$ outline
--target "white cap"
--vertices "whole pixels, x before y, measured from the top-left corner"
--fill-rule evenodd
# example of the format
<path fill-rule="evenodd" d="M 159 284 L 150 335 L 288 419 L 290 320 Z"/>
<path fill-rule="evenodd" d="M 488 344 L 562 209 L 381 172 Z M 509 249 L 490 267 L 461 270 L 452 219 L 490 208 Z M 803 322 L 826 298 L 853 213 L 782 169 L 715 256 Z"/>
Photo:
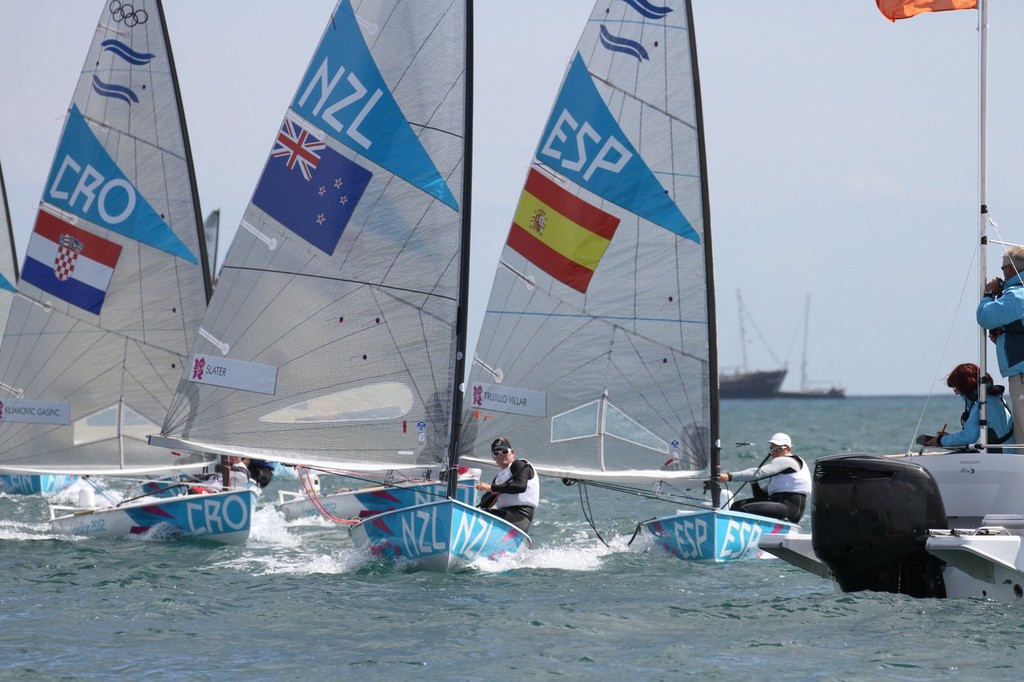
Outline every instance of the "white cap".
<path fill-rule="evenodd" d="M 792 447 L 792 441 L 789 435 L 785 433 L 780 432 L 775 434 L 769 439 L 768 443 L 771 444 L 782 446 Z"/>

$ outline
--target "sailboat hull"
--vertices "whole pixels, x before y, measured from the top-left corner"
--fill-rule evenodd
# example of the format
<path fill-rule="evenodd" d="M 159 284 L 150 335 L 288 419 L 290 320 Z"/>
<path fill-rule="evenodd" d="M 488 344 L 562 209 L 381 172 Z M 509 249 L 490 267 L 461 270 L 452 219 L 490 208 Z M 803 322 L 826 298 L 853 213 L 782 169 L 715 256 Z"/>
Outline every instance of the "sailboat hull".
<path fill-rule="evenodd" d="M 237 490 L 201 495 L 189 495 L 112 507 L 78 511 L 51 519 L 50 526 L 55 532 L 76 537 L 118 537 L 145 536 L 152 539 L 200 538 L 223 544 L 240 545 L 246 543 L 250 530 L 256 496 L 252 490 Z"/>
<path fill-rule="evenodd" d="M 421 568 L 439 572 L 462 570 L 481 560 L 496 560 L 514 555 L 521 549 L 532 545 L 529 536 L 517 527 L 484 511 L 455 500 L 444 500 L 388 511 L 363 520 L 350 528 L 353 546 L 370 551 L 373 556 L 389 561 L 409 562 Z"/>
<path fill-rule="evenodd" d="M 784 370 L 759 371 L 720 376 L 720 398 L 725 399 L 772 398 L 778 393 L 788 371 Z"/>
<path fill-rule="evenodd" d="M 289 500 L 287 491 L 279 491 L 279 509 L 288 521 L 321 516 L 320 507 L 335 518 L 364 518 L 403 507 L 420 505 L 445 498 L 447 493 L 447 483 L 439 481 L 427 481 L 415 483 L 411 482 L 387 486 L 378 486 L 319 495 L 318 504 L 304 496 Z M 474 507 L 477 500 L 476 479 L 466 480 L 458 485 L 455 499 Z"/>
<path fill-rule="evenodd" d="M 32 495 L 36 494 L 49 495 L 62 491 L 79 478 L 77 476 L 60 474 L 45 474 L 41 475 L 0 475 L 0 493 L 16 495 Z"/>
<path fill-rule="evenodd" d="M 657 546 L 679 559 L 708 563 L 722 563 L 760 556 L 758 541 L 766 535 L 776 536 L 799 532 L 799 526 L 788 522 L 750 514 L 725 510 L 701 510 L 689 512 L 680 512 L 673 516 L 656 519 L 641 523 L 642 532 Z"/>

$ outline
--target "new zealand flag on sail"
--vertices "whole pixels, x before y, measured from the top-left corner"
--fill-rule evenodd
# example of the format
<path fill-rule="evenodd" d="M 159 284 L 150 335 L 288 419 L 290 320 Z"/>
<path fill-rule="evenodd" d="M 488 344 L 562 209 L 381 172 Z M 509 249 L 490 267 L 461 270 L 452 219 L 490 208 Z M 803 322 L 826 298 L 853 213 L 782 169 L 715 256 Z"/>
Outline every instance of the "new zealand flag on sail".
<path fill-rule="evenodd" d="M 372 176 L 371 172 L 330 148 L 323 139 L 290 118 L 286 118 L 253 196 L 253 203 L 284 226 L 329 255 L 333 254 L 342 233 L 350 219 Z"/>

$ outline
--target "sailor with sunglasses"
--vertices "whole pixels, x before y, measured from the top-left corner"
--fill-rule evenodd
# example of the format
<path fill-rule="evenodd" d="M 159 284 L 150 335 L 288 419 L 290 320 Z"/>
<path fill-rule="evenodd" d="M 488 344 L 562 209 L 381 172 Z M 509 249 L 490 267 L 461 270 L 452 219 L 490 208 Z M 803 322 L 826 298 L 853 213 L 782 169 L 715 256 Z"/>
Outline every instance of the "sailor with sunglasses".
<path fill-rule="evenodd" d="M 812 478 L 808 465 L 799 457 L 792 452 L 792 441 L 789 435 L 776 432 L 769 441 L 770 461 L 759 466 L 731 473 L 722 472 L 719 479 L 724 482 L 733 481 L 753 482 L 754 498 L 735 501 L 729 507 L 733 510 L 798 523 L 804 512 L 807 496 L 811 493 Z M 759 482 L 765 482 L 763 489 Z"/>
<path fill-rule="evenodd" d="M 508 521 L 522 530 L 528 532 L 536 508 L 539 504 L 539 477 L 526 459 L 519 460 L 515 459 L 515 452 L 507 438 L 499 437 L 492 442 L 491 453 L 500 470 L 491 483 L 479 482 L 476 489 L 484 492 L 478 507 L 485 509 L 490 513 Z"/>

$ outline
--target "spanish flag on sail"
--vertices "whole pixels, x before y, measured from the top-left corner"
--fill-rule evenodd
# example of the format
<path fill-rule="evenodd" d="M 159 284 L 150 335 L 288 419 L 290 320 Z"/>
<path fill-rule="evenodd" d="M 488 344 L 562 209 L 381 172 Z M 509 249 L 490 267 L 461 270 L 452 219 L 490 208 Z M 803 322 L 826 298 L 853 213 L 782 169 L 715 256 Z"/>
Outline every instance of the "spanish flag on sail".
<path fill-rule="evenodd" d="M 977 9 L 977 0 L 876 0 L 877 5 L 882 14 L 894 22 L 898 19 L 909 18 L 921 13 L 954 10 Z"/>
<path fill-rule="evenodd" d="M 617 217 L 603 211 L 568 192 L 536 170 L 531 169 L 518 205 L 508 240 L 508 245 L 532 263 L 559 281 L 585 294 L 595 270 L 605 252 L 620 221 Z"/>

